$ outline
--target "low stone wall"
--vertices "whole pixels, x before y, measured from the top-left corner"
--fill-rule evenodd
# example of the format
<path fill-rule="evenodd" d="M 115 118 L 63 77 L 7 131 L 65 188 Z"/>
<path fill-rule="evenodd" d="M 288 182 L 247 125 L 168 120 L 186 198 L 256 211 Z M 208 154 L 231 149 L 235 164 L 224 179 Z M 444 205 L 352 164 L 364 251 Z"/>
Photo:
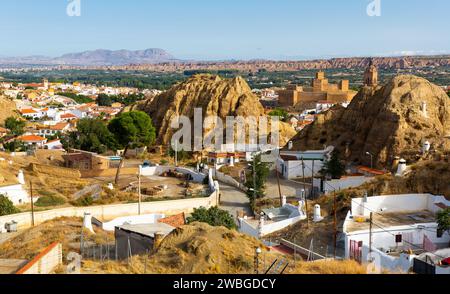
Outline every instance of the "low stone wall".
<path fill-rule="evenodd" d="M 61 243 L 53 243 L 45 249 L 22 268 L 15 274 L 49 274 L 53 273 L 56 268 L 57 267 L 62 264 L 62 247 Z"/>
<path fill-rule="evenodd" d="M 35 172 L 37 172 L 49 175 L 68 178 L 81 178 L 81 174 L 79 170 L 61 167 L 41 164 L 31 163 L 31 169 Z"/>
<path fill-rule="evenodd" d="M 237 188 L 245 192 L 247 191 L 247 187 L 244 185 L 240 183 L 235 179 L 230 176 L 223 173 L 217 170 L 215 170 L 214 175 L 215 173 L 215 178 L 219 181 Z"/>
<path fill-rule="evenodd" d="M 159 176 L 166 172 L 170 171 L 170 170 L 187 175 L 187 174 L 191 175 L 194 182 L 197 182 L 202 183 L 206 176 L 205 174 L 198 172 L 195 171 L 191 169 L 183 167 L 165 166 L 151 166 L 153 167 L 149 167 L 141 168 L 141 175 L 144 176 Z"/>
<path fill-rule="evenodd" d="M 138 203 L 121 204 L 86 207 L 69 207 L 45 211 L 35 212 L 34 217 L 36 226 L 46 221 L 61 217 L 83 217 L 85 212 L 102 221 L 124 216 L 134 215 L 138 215 Z M 219 189 L 217 188 L 209 197 L 188 199 L 175 200 L 151 202 L 145 202 L 141 204 L 141 214 L 157 214 L 159 213 L 167 215 L 182 213 L 188 214 L 193 212 L 194 208 L 204 207 L 208 208 L 217 205 Z M 0 216 L 0 227 L 3 227 L 6 222 L 17 221 L 19 229 L 24 229 L 31 226 L 31 212 L 17 214 L 4 216 Z"/>
<path fill-rule="evenodd" d="M 80 171 L 81 177 L 84 178 L 106 177 L 112 177 L 116 175 L 117 169 L 115 168 L 109 168 L 111 169 L 99 170 L 84 170 Z M 137 167 L 135 168 L 121 168 L 120 173 L 122 175 L 137 175 L 139 170 Z"/>

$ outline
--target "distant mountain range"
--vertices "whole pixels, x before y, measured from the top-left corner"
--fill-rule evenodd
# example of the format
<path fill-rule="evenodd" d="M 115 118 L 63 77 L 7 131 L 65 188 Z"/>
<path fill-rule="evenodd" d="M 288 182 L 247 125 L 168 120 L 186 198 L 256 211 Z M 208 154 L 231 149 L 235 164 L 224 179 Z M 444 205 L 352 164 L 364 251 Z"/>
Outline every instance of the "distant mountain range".
<path fill-rule="evenodd" d="M 43 56 L 11 57 L 0 57 L 0 64 L 17 65 L 29 65 L 33 64 L 38 65 L 62 65 L 85 66 L 114 66 L 136 64 L 152 64 L 173 61 L 177 61 L 177 59 L 162 49 L 154 48 L 134 51 L 126 50 L 119 50 L 115 51 L 111 50 L 105 50 L 101 49 L 92 51 L 87 51 L 79 53 L 72 53 L 63 55 L 55 58 Z"/>
<path fill-rule="evenodd" d="M 267 60 L 263 59 L 245 60 L 200 61 L 192 60 L 184 60 L 178 59 L 162 49 L 153 48 L 151 49 L 133 51 L 129 50 L 106 50 L 102 49 L 77 53 L 66 54 L 59 57 L 36 56 L 16 57 L 10 57 L 0 56 L 0 68 L 9 67 L 25 68 L 30 66 L 34 67 L 59 66 L 67 68 L 76 67 L 102 68 L 139 70 L 172 71 L 195 70 L 220 70 L 231 69 L 246 71 L 250 70 L 287 71 L 292 71 L 306 69 L 357 68 L 365 68 L 372 58 L 366 57 L 318 58 L 309 58 L 305 56 L 300 60 L 277 60 Z M 414 68 L 450 66 L 450 55 L 429 55 L 424 56 L 410 56 L 376 57 L 372 60 L 377 67 L 387 69 L 395 69 Z"/>

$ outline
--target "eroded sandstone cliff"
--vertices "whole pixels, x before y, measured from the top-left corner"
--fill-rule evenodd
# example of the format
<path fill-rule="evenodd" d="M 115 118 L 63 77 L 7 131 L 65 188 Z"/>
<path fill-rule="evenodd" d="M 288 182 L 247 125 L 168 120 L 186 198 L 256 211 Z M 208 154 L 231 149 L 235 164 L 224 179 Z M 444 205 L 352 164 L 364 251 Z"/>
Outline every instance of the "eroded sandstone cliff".
<path fill-rule="evenodd" d="M 172 120 L 179 115 L 183 115 L 189 117 L 193 126 L 194 120 L 194 111 L 196 107 L 202 109 L 203 118 L 210 116 L 216 116 L 220 118 L 225 122 L 225 117 L 230 116 L 236 117 L 239 116 L 246 117 L 253 116 L 256 118 L 266 115 L 263 107 L 256 96 L 252 92 L 248 84 L 243 78 L 239 77 L 232 79 L 223 79 L 214 75 L 196 75 L 182 83 L 176 85 L 169 90 L 159 95 L 152 99 L 139 104 L 136 108 L 147 112 L 151 117 L 155 126 L 158 131 L 158 142 L 161 144 L 169 144 L 172 136 L 175 130 L 170 127 Z M 297 133 L 287 124 L 280 123 L 280 129 L 281 133 L 280 144 L 284 144 Z"/>
<path fill-rule="evenodd" d="M 11 100 L 5 97 L 0 95 L 0 125 L 4 125 L 4 121 L 9 117 L 13 116 L 17 116 L 15 103 Z"/>
<path fill-rule="evenodd" d="M 323 114 L 319 115 L 316 121 L 301 132 L 293 139 L 295 149 L 303 150 L 321 148 L 326 145 L 334 145 L 348 161 L 360 164 L 370 164 L 370 158 L 365 152 L 369 152 L 375 156 L 375 160 L 377 167 L 389 167 L 396 156 L 402 157 L 410 161 L 415 161 L 419 156 L 421 147 L 426 140 L 432 144 L 432 151 L 439 153 L 447 153 L 450 149 L 450 100 L 444 91 L 439 87 L 422 78 L 410 75 L 402 75 L 394 78 L 383 87 L 373 88 L 363 88 L 353 100 L 347 109 L 342 107 L 336 107 Z"/>

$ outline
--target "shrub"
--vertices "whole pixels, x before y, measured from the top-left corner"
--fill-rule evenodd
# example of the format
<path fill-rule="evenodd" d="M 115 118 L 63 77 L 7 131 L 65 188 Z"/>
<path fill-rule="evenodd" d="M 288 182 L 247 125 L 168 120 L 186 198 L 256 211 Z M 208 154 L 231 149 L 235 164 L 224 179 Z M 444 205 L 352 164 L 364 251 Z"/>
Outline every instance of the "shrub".
<path fill-rule="evenodd" d="M 20 210 L 16 208 L 10 199 L 3 195 L 0 195 L 0 216 L 8 215 L 18 213 L 20 212 Z"/>
<path fill-rule="evenodd" d="M 438 232 L 441 233 L 446 232 L 446 231 L 450 233 L 450 208 L 447 208 L 437 213 L 437 220 L 436 220 L 438 224 Z"/>
<path fill-rule="evenodd" d="M 41 196 L 36 202 L 35 205 L 39 207 L 57 206 L 62 205 L 66 203 L 66 200 L 62 197 L 58 196 L 53 193 L 45 191 L 39 191 L 39 195 L 40 194 L 45 196 Z"/>
<path fill-rule="evenodd" d="M 187 223 L 198 222 L 202 222 L 207 223 L 212 226 L 223 226 L 229 229 L 236 229 L 236 225 L 234 221 L 233 217 L 228 211 L 222 210 L 217 207 L 211 207 L 209 210 L 203 207 L 198 208 L 194 210 L 191 216 L 187 218 Z"/>
<path fill-rule="evenodd" d="M 71 203 L 75 206 L 84 207 L 91 206 L 94 202 L 94 200 L 92 196 L 90 195 L 86 195 L 79 198 Z"/>

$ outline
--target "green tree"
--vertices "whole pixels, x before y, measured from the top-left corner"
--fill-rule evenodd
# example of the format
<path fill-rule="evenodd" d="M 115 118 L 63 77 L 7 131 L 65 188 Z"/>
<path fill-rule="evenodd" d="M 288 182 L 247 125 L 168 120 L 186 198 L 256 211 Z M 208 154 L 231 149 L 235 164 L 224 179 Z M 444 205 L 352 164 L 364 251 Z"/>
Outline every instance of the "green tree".
<path fill-rule="evenodd" d="M 187 218 L 187 223 L 200 222 L 207 223 L 212 226 L 223 226 L 229 229 L 235 229 L 237 228 L 232 215 L 228 211 L 222 210 L 217 207 L 212 207 L 208 209 L 203 207 L 198 208 L 194 210 L 191 216 Z"/>
<path fill-rule="evenodd" d="M 450 208 L 447 208 L 442 211 L 438 212 L 437 215 L 438 231 L 441 232 L 446 232 L 446 231 L 450 233 Z"/>
<path fill-rule="evenodd" d="M 182 161 L 187 160 L 190 158 L 191 158 L 191 153 L 186 151 L 183 149 L 182 149 L 176 153 L 177 159 L 178 161 Z M 171 146 L 168 151 L 168 155 L 173 158 L 175 157 L 175 151 Z"/>
<path fill-rule="evenodd" d="M 270 172 L 268 164 L 261 161 L 261 155 L 257 155 L 254 159 L 252 165 L 246 175 L 247 180 L 245 185 L 248 189 L 246 194 L 250 201 L 251 205 L 253 208 L 256 200 L 265 196 L 265 185 Z M 254 197 L 256 193 L 256 198 Z"/>
<path fill-rule="evenodd" d="M 13 135 L 15 136 L 19 136 L 23 134 L 24 133 L 24 129 L 26 125 L 26 122 L 18 118 L 12 117 L 8 117 L 5 121 L 5 127 L 10 130 Z"/>
<path fill-rule="evenodd" d="M 109 95 L 105 94 L 99 94 L 96 100 L 97 104 L 100 106 L 106 106 L 110 107 L 112 105 L 113 101 Z"/>
<path fill-rule="evenodd" d="M 333 151 L 333 152 L 330 160 L 325 162 L 323 168 L 321 172 L 324 176 L 328 175 L 332 177 L 334 179 L 338 179 L 342 177 L 345 173 L 345 165 L 341 162 L 340 158 L 340 154 L 337 150 Z"/>
<path fill-rule="evenodd" d="M 24 143 L 17 140 L 13 140 L 13 141 L 6 143 L 3 144 L 5 149 L 10 152 L 14 152 L 22 150 L 26 150 L 26 147 Z"/>
<path fill-rule="evenodd" d="M 151 119 L 145 112 L 139 111 L 133 111 L 120 114 L 109 123 L 108 128 L 115 137 L 119 145 L 124 148 L 124 152 L 116 174 L 115 182 L 117 185 L 120 175 L 120 170 L 129 147 L 136 148 L 147 146 L 155 142 L 156 132 Z"/>
<path fill-rule="evenodd" d="M 73 99 L 76 103 L 81 104 L 93 102 L 94 101 L 90 98 L 86 96 L 82 95 L 78 95 L 74 93 L 66 92 L 60 92 L 55 95 L 57 95 L 67 97 Z"/>
<path fill-rule="evenodd" d="M 269 113 L 269 116 L 274 116 L 279 117 L 280 121 L 284 121 L 283 122 L 287 121 L 287 120 L 289 116 L 288 112 L 286 110 L 279 108 L 277 108 L 273 110 Z"/>
<path fill-rule="evenodd" d="M 5 196 L 0 194 L 0 216 L 8 215 L 13 214 L 20 212 L 13 204 L 11 200 Z"/>
<path fill-rule="evenodd" d="M 77 130 L 68 134 L 62 138 L 61 142 L 66 150 L 72 148 L 79 149 L 92 152 L 100 153 L 104 153 L 109 149 L 113 150 L 117 150 L 117 144 L 113 135 L 109 130 L 106 125 L 102 120 L 89 118 L 85 118 L 80 120 L 77 125 Z"/>

